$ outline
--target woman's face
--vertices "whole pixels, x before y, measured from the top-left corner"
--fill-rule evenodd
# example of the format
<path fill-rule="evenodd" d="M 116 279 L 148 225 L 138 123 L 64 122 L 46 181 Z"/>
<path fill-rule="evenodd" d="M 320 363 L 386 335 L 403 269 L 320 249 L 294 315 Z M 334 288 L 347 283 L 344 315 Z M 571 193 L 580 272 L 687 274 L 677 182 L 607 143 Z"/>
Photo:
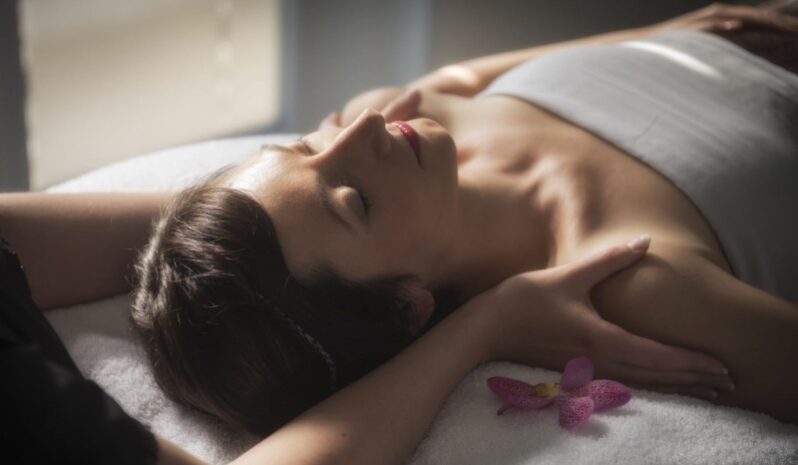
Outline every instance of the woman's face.
<path fill-rule="evenodd" d="M 453 214 L 457 200 L 457 160 L 454 142 L 445 129 L 430 119 L 416 119 L 406 122 L 419 135 L 418 157 L 399 124 L 387 124 L 379 113 L 368 109 L 346 128 L 324 128 L 286 147 L 268 146 L 222 178 L 222 184 L 250 192 L 260 201 L 272 218 L 289 270 L 300 282 L 311 277 L 313 271 L 326 266 L 344 278 L 357 282 L 400 274 L 418 276 L 421 285 L 428 283 L 436 265 L 447 252 L 454 230 Z"/>

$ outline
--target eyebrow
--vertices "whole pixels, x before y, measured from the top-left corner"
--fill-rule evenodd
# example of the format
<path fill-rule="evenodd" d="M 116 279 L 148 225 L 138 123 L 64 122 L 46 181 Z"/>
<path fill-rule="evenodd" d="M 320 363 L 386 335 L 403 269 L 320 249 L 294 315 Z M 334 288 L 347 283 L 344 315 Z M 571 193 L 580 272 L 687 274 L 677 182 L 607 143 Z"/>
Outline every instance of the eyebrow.
<path fill-rule="evenodd" d="M 316 186 L 316 192 L 319 199 L 325 209 L 335 221 L 350 231 L 355 232 L 354 226 L 342 216 L 333 204 L 328 192 L 325 188 L 323 182 L 319 179 Z M 272 150 L 291 154 L 295 153 L 294 150 L 284 146 L 273 144 L 264 144 L 261 149 Z"/>
<path fill-rule="evenodd" d="M 294 153 L 292 150 L 287 147 L 281 145 L 273 144 L 265 144 L 261 146 L 261 150 L 268 150 L 277 151 L 285 153 Z"/>
<path fill-rule="evenodd" d="M 321 202 L 325 209 L 333 218 L 337 222 L 350 231 L 355 232 L 353 225 L 342 216 L 340 214 L 333 204 L 328 192 L 320 179 L 317 183 L 316 188 L 317 194 Z"/>

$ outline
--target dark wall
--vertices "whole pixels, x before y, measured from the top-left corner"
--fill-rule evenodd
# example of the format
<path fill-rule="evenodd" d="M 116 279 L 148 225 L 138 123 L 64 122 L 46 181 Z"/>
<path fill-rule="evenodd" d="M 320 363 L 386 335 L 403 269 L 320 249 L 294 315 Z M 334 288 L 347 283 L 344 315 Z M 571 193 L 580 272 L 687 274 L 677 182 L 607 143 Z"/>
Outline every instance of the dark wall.
<path fill-rule="evenodd" d="M 28 165 L 26 153 L 26 135 L 24 119 L 24 83 L 21 66 L 17 16 L 17 0 L 0 1 L 0 192 L 28 190 Z"/>
<path fill-rule="evenodd" d="M 483 55 L 554 42 L 614 30 L 651 24 L 694 10 L 710 3 L 706 0 L 406 0 L 396 2 L 366 0 L 283 0 L 284 18 L 284 115 L 280 124 L 270 129 L 271 132 L 303 132 L 313 129 L 319 120 L 329 112 L 338 109 L 354 94 L 375 86 L 404 84 L 442 65 Z M 28 185 L 24 110 L 24 83 L 20 64 L 18 26 L 18 0 L 0 0 L 0 190 L 26 190 Z"/>
<path fill-rule="evenodd" d="M 303 132 L 313 129 L 322 117 L 341 106 L 353 95 L 372 87 L 404 84 L 438 67 L 465 59 L 605 32 L 655 23 L 709 4 L 708 0 L 406 0 L 396 2 L 366 0 L 284 0 L 289 10 L 286 19 L 287 68 L 285 100 L 289 113 L 277 131 Z"/>

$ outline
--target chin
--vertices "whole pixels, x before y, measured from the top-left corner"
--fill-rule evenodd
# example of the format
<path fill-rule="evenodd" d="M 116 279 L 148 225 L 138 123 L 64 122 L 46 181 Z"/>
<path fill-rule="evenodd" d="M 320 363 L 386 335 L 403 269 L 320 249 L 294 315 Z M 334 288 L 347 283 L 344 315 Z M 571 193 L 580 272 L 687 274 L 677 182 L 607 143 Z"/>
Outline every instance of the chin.
<path fill-rule="evenodd" d="M 421 136 L 428 140 L 436 147 L 436 151 L 441 151 L 450 152 L 456 160 L 456 147 L 453 138 L 447 129 L 435 120 L 427 118 L 419 118 L 413 120 L 415 129 L 420 132 Z"/>

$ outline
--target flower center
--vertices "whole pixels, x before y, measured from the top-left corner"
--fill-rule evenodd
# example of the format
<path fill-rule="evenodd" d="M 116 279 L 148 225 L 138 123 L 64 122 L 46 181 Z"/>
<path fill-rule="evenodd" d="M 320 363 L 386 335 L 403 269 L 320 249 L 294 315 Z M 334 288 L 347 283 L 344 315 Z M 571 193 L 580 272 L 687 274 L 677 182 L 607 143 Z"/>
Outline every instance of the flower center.
<path fill-rule="evenodd" d="M 557 395 L 560 392 L 559 383 L 538 383 L 535 388 L 535 395 L 542 397 L 552 397 Z"/>

